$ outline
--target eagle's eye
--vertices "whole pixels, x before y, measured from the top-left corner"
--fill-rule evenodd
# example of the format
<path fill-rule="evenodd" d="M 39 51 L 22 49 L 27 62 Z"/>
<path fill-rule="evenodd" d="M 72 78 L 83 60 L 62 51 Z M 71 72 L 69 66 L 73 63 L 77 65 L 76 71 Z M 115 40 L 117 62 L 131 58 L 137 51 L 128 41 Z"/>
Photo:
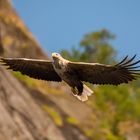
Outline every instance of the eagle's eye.
<path fill-rule="evenodd" d="M 56 53 L 57 58 L 58 56 L 60 55 Z"/>

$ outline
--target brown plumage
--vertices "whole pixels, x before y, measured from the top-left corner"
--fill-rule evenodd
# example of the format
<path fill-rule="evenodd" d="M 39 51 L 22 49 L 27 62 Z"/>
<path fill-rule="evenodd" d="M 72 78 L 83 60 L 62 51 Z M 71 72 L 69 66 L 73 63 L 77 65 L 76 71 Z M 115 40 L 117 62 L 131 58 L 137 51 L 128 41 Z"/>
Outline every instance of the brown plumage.
<path fill-rule="evenodd" d="M 43 60 L 32 59 L 20 58 L 1 58 L 2 62 L 4 62 L 3 65 L 8 66 L 7 69 L 12 69 L 13 71 L 17 71 L 21 72 L 21 73 L 29 76 L 29 77 L 42 80 L 53 81 L 61 82 L 62 81 L 61 79 L 56 72 L 55 72 L 51 61 Z"/>
<path fill-rule="evenodd" d="M 137 79 L 140 75 L 140 70 L 138 69 L 140 66 L 137 66 L 138 63 L 140 63 L 140 60 L 136 61 L 134 61 L 136 55 L 135 55 L 130 59 L 129 60 L 127 55 L 120 63 L 119 63 L 115 65 L 108 65 L 96 63 L 73 62 L 67 60 L 63 58 L 60 54 L 56 53 L 52 53 L 52 55 L 53 61 L 43 60 L 32 59 L 20 58 L 0 58 L 3 63 L 3 65 L 9 66 L 8 69 L 11 69 L 15 71 L 19 71 L 23 74 L 30 76 L 30 77 L 43 80 L 61 82 L 62 80 L 64 81 L 70 86 L 71 86 L 73 92 L 76 97 L 81 100 L 84 101 L 88 99 L 87 96 L 90 96 L 93 92 L 92 90 L 88 88 L 84 83 L 83 85 L 83 81 L 92 83 L 93 84 L 105 84 L 118 85 L 122 83 L 127 83 L 130 81 Z"/>
<path fill-rule="evenodd" d="M 82 82 L 83 81 L 89 82 L 93 84 L 105 84 L 118 85 L 122 83 L 129 83 L 127 82 L 137 79 L 140 74 L 140 70 L 136 69 L 140 67 L 140 66 L 134 66 L 139 63 L 140 63 L 140 60 L 133 62 L 133 61 L 136 56 L 136 55 L 131 58 L 132 59 L 126 59 L 129 57 L 127 56 L 119 63 L 115 65 L 108 65 L 96 63 L 84 63 L 80 62 L 76 63 L 77 62 L 71 62 L 68 64 L 68 68 L 69 67 L 77 72 L 77 74 Z"/>

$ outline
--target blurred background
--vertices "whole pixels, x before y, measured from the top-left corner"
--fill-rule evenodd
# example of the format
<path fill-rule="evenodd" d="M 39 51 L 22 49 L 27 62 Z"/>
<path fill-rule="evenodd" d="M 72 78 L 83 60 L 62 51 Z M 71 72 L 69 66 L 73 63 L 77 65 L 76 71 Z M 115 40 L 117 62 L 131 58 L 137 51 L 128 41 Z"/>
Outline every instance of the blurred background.
<path fill-rule="evenodd" d="M 140 8 L 139 10 L 140 1 L 113 1 L 109 0 L 105 1 L 97 0 L 82 1 L 78 0 L 64 1 L 65 0 L 55 1 L 38 1 L 0 0 L 0 55 L 4 57 L 21 57 L 45 59 L 50 59 L 51 53 L 54 52 L 59 52 L 67 59 L 74 61 L 97 62 L 108 64 L 112 64 L 116 63 L 121 59 L 128 54 L 131 58 L 134 54 L 137 54 L 137 59 L 140 59 L 140 35 L 139 37 L 140 30 L 139 26 L 140 22 Z M 7 71 L 4 67 L 0 67 L 0 140 L 96 140 L 140 140 L 140 80 L 135 81 L 128 85 L 112 86 L 96 86 L 88 84 L 96 93 L 84 104 L 72 96 L 70 89 L 65 83 L 55 83 L 32 79 L 17 72 Z"/>

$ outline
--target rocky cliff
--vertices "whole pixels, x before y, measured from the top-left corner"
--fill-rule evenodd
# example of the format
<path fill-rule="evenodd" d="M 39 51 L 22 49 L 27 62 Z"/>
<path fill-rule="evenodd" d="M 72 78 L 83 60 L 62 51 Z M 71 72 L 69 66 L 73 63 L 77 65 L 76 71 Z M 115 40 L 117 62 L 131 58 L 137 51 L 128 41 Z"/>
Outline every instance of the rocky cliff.
<path fill-rule="evenodd" d="M 87 118 L 92 111 L 88 107 L 88 106 L 78 101 L 69 94 L 66 94 L 67 90 L 63 84 L 59 86 L 54 83 L 49 83 L 41 81 L 37 81 L 29 78 L 18 73 L 14 73 L 5 69 L 4 67 L 0 66 L 0 129 L 0 140 L 87 140 L 89 139 L 85 134 L 79 127 L 78 124 Z M 37 58 L 41 58 L 48 59 L 48 56 L 42 50 L 40 46 L 36 40 L 26 27 L 22 20 L 20 19 L 9 0 L 0 0 L 0 55 L 3 57 L 18 57 Z M 79 114 L 84 111 L 86 112 L 81 115 Z"/>

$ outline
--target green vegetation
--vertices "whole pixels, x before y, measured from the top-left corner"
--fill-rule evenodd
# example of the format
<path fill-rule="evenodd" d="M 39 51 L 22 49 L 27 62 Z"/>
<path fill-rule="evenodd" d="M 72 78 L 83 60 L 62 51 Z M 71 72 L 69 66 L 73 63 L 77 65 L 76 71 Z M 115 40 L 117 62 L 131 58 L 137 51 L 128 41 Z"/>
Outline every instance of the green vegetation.
<path fill-rule="evenodd" d="M 131 132 L 135 131 L 135 127 L 133 124 L 137 124 L 140 125 L 140 90 L 139 86 L 138 81 L 127 85 L 124 84 L 117 87 L 115 86 L 98 86 L 93 89 L 95 92 L 94 96 L 92 96 L 88 102 L 88 105 L 93 109 L 98 122 L 98 123 L 94 120 L 92 120 L 92 118 L 89 120 L 91 124 L 86 129 L 86 124 L 82 129 L 86 135 L 93 139 L 104 140 L 123 140 L 126 138 L 127 132 L 131 131 Z M 74 48 L 73 47 L 71 51 L 63 50 L 61 52 L 62 56 L 70 60 L 76 61 L 95 62 L 105 63 L 107 64 L 117 62 L 116 60 L 116 56 L 117 52 L 116 51 L 111 44 L 111 40 L 115 39 L 115 35 L 106 30 L 101 30 L 99 31 L 90 33 L 86 35 L 80 43 L 80 45 L 78 49 Z M 131 122 L 130 125 L 132 122 L 132 127 L 126 127 L 126 122 Z"/>
<path fill-rule="evenodd" d="M 98 62 L 96 61 L 103 63 L 111 63 L 114 59 L 115 53 L 116 55 L 116 50 L 114 49 L 110 43 L 110 41 L 114 39 L 115 37 L 116 36 L 112 34 L 105 29 L 98 32 L 93 32 L 89 34 L 85 35 L 84 39 L 80 42 L 80 47 L 78 49 L 74 48 L 73 47 L 71 51 L 63 50 L 61 52 L 62 56 L 71 60 L 79 61 L 94 62 Z"/>
<path fill-rule="evenodd" d="M 53 120 L 57 126 L 62 126 L 63 125 L 63 121 L 58 111 L 53 108 L 52 107 L 47 105 L 43 105 L 43 108 L 46 112 L 47 110 L 47 112 Z"/>
<path fill-rule="evenodd" d="M 19 72 L 16 72 L 12 71 L 14 76 L 23 81 L 27 83 L 26 84 L 30 87 L 36 87 L 36 83 L 35 79 L 28 77 L 30 76 L 23 75 Z"/>
<path fill-rule="evenodd" d="M 68 117 L 66 120 L 67 122 L 71 124 L 76 125 L 78 124 L 78 120 L 72 117 Z"/>

